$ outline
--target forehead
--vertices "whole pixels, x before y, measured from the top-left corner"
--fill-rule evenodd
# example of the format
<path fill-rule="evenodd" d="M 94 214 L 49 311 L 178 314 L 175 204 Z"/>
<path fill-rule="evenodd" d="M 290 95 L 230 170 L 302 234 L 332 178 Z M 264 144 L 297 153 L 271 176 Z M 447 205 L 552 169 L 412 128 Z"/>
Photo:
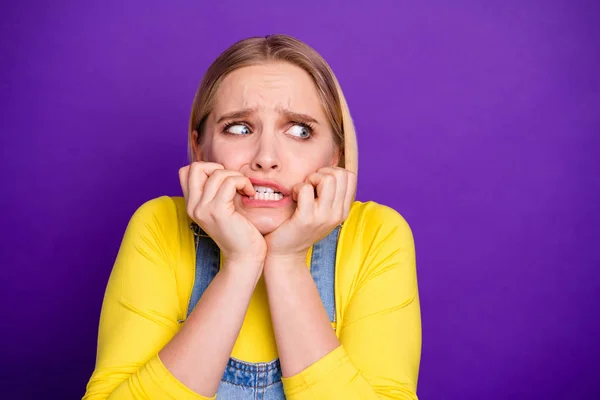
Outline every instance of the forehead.
<path fill-rule="evenodd" d="M 288 63 L 278 62 L 280 63 L 268 63 L 240 68 L 228 74 L 220 84 L 215 96 L 214 111 L 216 115 L 247 108 L 254 108 L 265 111 L 281 109 L 289 109 L 296 112 L 309 114 L 316 118 L 323 115 L 316 87 L 308 73 L 299 67 Z"/>

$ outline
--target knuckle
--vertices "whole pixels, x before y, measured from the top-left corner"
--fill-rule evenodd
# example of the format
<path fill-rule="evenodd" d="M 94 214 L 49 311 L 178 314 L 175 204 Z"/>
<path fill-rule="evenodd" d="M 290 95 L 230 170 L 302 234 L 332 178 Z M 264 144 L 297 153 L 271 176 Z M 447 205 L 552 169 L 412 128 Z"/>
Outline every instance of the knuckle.
<path fill-rule="evenodd" d="M 190 215 L 191 218 L 198 222 L 203 220 L 203 214 L 201 211 L 200 207 L 195 207 L 197 208 L 193 209 Z"/>
<path fill-rule="evenodd" d="M 212 205 L 207 211 L 208 215 L 211 219 L 216 220 L 218 217 L 220 213 L 219 212 L 219 208 L 214 205 Z"/>
<path fill-rule="evenodd" d="M 206 168 L 204 164 L 201 162 L 196 161 L 189 165 L 189 173 L 192 174 L 196 175 L 200 174 L 205 173 Z"/>
<path fill-rule="evenodd" d="M 227 177 L 227 179 L 226 177 L 221 185 L 221 188 L 229 189 L 236 186 L 237 179 L 236 181 L 235 177 Z"/>
<path fill-rule="evenodd" d="M 335 180 L 335 177 L 333 175 L 327 174 L 323 176 L 323 180 L 328 183 L 330 183 Z"/>

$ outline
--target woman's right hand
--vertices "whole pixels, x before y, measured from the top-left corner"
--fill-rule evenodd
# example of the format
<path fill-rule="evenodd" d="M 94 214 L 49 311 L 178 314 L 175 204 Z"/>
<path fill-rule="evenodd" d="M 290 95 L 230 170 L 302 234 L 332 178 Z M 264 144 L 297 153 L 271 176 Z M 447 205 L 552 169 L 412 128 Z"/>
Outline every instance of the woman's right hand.
<path fill-rule="evenodd" d="M 254 197 L 255 191 L 249 179 L 240 172 L 225 170 L 223 165 L 209 162 L 194 162 L 179 169 L 179 177 L 187 208 L 187 214 L 213 239 L 220 249 L 226 263 L 236 265 L 263 265 L 267 250 L 266 243 L 263 236 L 251 222 L 235 210 L 234 199 L 237 192 Z"/>

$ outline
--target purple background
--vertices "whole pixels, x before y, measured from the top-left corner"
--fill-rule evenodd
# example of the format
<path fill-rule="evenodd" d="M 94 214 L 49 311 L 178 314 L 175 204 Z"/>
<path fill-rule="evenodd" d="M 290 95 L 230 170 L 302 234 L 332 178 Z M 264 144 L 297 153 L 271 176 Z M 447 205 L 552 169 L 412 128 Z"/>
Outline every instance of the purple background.
<path fill-rule="evenodd" d="M 248 1 L 180 2 L 133 1 L 36 3 L 27 0 L 3 7 L 1 25 L 2 201 L 3 205 L 2 356 L 2 398 L 81 398 L 94 365 L 97 326 L 104 289 L 128 219 L 141 202 L 163 194 L 180 195 L 176 170 L 186 162 L 186 129 L 193 95 L 206 67 L 223 49 L 242 37 L 279 33 L 293 34 L 316 48 L 331 64 L 345 90 L 357 127 L 360 153 L 359 200 L 374 200 L 397 209 L 409 222 L 415 235 L 423 322 L 423 351 L 418 393 L 421 399 L 600 399 L 598 386 L 600 261 L 598 253 L 600 124 L 600 9 L 598 1 L 368 1 L 356 6 L 341 1 L 289 3 Z"/>

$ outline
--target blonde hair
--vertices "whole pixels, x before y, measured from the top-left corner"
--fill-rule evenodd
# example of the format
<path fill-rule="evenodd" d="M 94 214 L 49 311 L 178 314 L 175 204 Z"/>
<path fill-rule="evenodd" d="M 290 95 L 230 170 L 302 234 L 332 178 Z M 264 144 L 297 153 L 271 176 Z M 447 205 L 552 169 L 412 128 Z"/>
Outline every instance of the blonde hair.
<path fill-rule="evenodd" d="M 222 53 L 209 67 L 200 84 L 193 101 L 191 116 L 189 121 L 188 144 L 188 156 L 191 163 L 193 159 L 193 147 L 199 145 L 202 139 L 204 127 L 207 118 L 212 110 L 218 86 L 228 74 L 237 69 L 266 62 L 288 62 L 301 68 L 309 74 L 314 82 L 322 105 L 333 133 L 333 139 L 340 152 L 340 161 L 338 165 L 357 174 L 357 153 L 356 134 L 348 106 L 338 81 L 330 67 L 320 54 L 303 42 L 295 38 L 285 35 L 270 35 L 265 37 L 252 37 L 236 42 Z M 193 133 L 196 129 L 198 133 L 198 142 L 194 142 Z"/>

